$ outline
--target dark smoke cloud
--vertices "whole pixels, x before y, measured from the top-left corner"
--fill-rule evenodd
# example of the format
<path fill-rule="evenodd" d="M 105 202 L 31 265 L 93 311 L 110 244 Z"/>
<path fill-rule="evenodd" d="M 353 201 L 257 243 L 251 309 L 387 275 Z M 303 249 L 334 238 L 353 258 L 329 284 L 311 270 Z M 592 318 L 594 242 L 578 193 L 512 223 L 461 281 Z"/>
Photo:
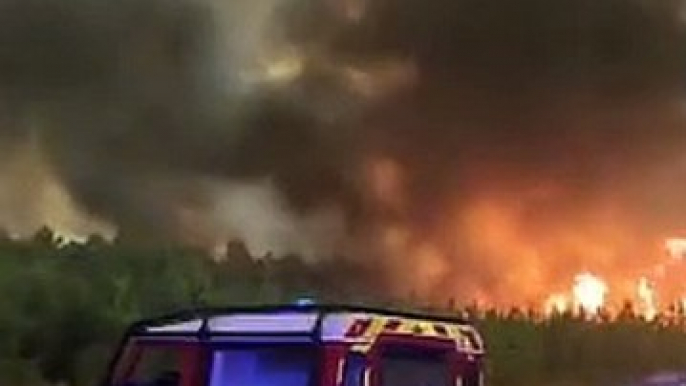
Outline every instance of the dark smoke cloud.
<path fill-rule="evenodd" d="M 278 0 L 264 32 L 275 42 L 295 49 L 303 69 L 291 82 L 251 86 L 247 96 L 218 85 L 222 73 L 235 80 L 244 69 L 232 46 L 217 42 L 239 42 L 243 36 L 221 36 L 220 30 L 240 34 L 241 27 L 223 29 L 214 12 L 221 2 L 146 0 L 0 0 L 0 117 L 3 146 L 21 142 L 36 132 L 59 178 L 83 209 L 144 238 L 184 238 L 181 211 L 207 211 L 213 199 L 202 186 L 206 178 L 247 182 L 269 176 L 297 214 L 305 214 L 324 206 L 337 206 L 345 212 L 349 231 L 364 247 L 377 229 L 396 222 L 412 229 L 417 238 L 439 238 L 440 249 L 461 242 L 446 234 L 446 211 L 462 211 L 479 196 L 495 196 L 523 202 L 525 222 L 534 231 L 580 216 L 597 202 L 611 198 L 634 211 L 652 227 L 683 226 L 684 211 L 663 210 L 651 203 L 655 189 L 642 188 L 641 177 L 675 164 L 686 147 L 686 136 L 680 112 L 686 55 L 681 0 L 372 0 L 362 1 Z M 400 210 L 384 210 L 370 195 L 362 173 L 374 157 L 390 158 L 402 168 L 405 202 Z M 683 169 L 676 168 L 656 182 L 666 207 L 684 206 Z M 476 269 L 482 260 L 459 247 L 461 266 Z M 556 188 L 552 198 L 530 200 L 528 190 Z M 489 272 L 483 272 L 484 287 L 495 280 Z M 218 64 L 220 55 L 231 59 Z"/>
<path fill-rule="evenodd" d="M 55 168 L 73 196 L 87 210 L 122 226 L 164 229 L 170 218 L 169 202 L 182 200 L 148 188 L 165 177 L 168 161 L 183 149 L 182 144 L 194 138 L 193 125 L 202 132 L 211 121 L 202 115 L 201 85 L 193 72 L 201 58 L 198 54 L 203 37 L 198 10 L 183 2 L 175 4 L 153 1 L 82 1 L 66 2 L 31 0 L 27 1 L 3 1 L 0 5 L 0 96 L 9 124 L 2 126 L 7 141 L 29 137 L 37 130 Z"/>
<path fill-rule="evenodd" d="M 161 0 L 128 1 L 79 0 L 68 3 L 44 0 L 15 1 L 5 0 L 0 3 L 0 98 L 7 124 L 2 126 L 3 144 L 25 141 L 36 129 L 60 177 L 79 204 L 90 212 L 114 223 L 126 232 L 144 237 L 183 237 L 178 218 L 180 209 L 202 210 L 210 204 L 198 181 L 208 177 L 252 178 L 272 175 L 297 207 L 308 208 L 322 197 L 328 200 L 345 190 L 337 176 L 342 165 L 335 165 L 334 152 L 313 132 L 319 124 L 309 112 L 297 105 L 294 91 L 285 96 L 269 89 L 239 100 L 228 98 L 217 86 L 217 71 L 228 71 L 235 77 L 240 68 L 220 68 L 216 62 L 217 41 L 227 38 L 218 34 L 210 6 L 218 4 L 189 1 L 173 2 Z"/>
<path fill-rule="evenodd" d="M 454 1 L 368 0 L 361 20 L 336 23 L 320 2 L 312 1 L 287 13 L 294 25 L 290 32 L 314 55 L 324 56 L 331 62 L 364 68 L 376 62 L 393 60 L 415 66 L 417 82 L 371 109 L 360 136 L 371 152 L 388 152 L 407 167 L 417 217 L 429 216 L 428 223 L 437 223 L 431 215 L 441 216 L 446 199 L 454 199 L 455 191 L 468 196 L 472 191 L 470 184 L 494 185 L 495 189 L 504 189 L 511 182 L 556 180 L 572 189 L 572 196 L 598 197 L 598 190 L 607 191 L 609 179 L 623 181 L 639 170 L 661 162 L 684 150 L 684 125 L 674 121 L 674 104 L 682 97 L 685 57 L 681 2 L 618 0 L 565 0 L 561 1 L 529 0 Z M 563 201 L 571 205 L 580 202 L 575 199 Z"/>
<path fill-rule="evenodd" d="M 495 294 L 513 291 L 501 276 L 508 249 L 504 246 L 498 257 L 470 248 L 475 236 L 462 236 L 450 211 L 465 212 L 483 197 L 517 208 L 516 228 L 536 245 L 535 238 L 565 227 L 572 229 L 588 222 L 603 207 L 617 208 L 613 221 L 634 227 L 644 242 L 684 228 L 684 183 L 683 155 L 686 148 L 686 132 L 682 112 L 685 59 L 682 2 L 615 0 L 532 0 L 450 1 L 368 0 L 361 18 L 344 21 L 326 13 L 320 2 L 305 2 L 307 6 L 285 13 L 293 25 L 290 36 L 301 41 L 310 54 L 342 66 L 351 66 L 363 70 L 377 63 L 392 61 L 405 64 L 415 72 L 411 84 L 373 106 L 358 127 L 364 154 L 380 154 L 396 160 L 405 172 L 406 205 L 393 219 L 375 217 L 366 223 L 395 222 L 410 228 L 418 243 L 431 240 L 451 267 L 433 287 L 439 293 L 465 282 L 464 293 L 471 283 Z M 594 265 L 590 256 L 559 255 L 547 257 L 545 279 L 562 277 L 554 272 L 557 264 L 571 270 Z M 644 246 L 618 251 L 612 263 L 616 269 L 650 252 Z"/>

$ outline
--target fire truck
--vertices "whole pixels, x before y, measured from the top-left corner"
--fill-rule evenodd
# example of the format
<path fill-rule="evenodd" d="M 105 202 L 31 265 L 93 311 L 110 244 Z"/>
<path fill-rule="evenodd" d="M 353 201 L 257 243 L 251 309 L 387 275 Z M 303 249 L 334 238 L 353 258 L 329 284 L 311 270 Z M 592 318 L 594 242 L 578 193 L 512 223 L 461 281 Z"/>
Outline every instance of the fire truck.
<path fill-rule="evenodd" d="M 130 327 L 115 355 L 102 386 L 456 386 L 479 386 L 484 384 L 484 343 L 476 328 L 465 320 L 377 309 L 343 306 L 296 305 L 292 306 L 192 310 L 136 323 Z"/>

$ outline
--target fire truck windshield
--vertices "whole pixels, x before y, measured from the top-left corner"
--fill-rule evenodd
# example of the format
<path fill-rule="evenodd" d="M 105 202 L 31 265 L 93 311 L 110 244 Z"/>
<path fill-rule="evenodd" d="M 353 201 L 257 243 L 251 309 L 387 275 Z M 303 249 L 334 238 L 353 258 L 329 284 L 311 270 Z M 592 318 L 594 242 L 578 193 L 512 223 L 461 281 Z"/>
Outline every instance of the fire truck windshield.
<path fill-rule="evenodd" d="M 267 346 L 253 345 L 244 345 L 240 346 L 230 346 L 214 351 L 210 386 L 241 386 L 245 385 L 258 386 L 309 386 L 313 384 L 312 379 L 316 363 L 316 349 L 311 345 L 271 345 Z"/>

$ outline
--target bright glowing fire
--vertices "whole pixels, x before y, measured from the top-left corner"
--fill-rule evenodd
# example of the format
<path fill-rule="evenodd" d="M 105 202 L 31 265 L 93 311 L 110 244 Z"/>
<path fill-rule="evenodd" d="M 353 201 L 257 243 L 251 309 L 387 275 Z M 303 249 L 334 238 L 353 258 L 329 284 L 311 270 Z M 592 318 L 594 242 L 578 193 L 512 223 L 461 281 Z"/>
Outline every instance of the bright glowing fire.
<path fill-rule="evenodd" d="M 665 245 L 668 252 L 671 257 L 682 260 L 686 260 L 686 238 L 671 238 L 666 240 Z"/>
<path fill-rule="evenodd" d="M 549 296 L 544 304 L 544 308 L 546 315 L 565 313 L 569 311 L 576 313 L 582 311 L 589 316 L 597 315 L 599 311 L 607 307 L 607 296 L 609 293 L 609 286 L 603 279 L 598 276 L 587 272 L 576 275 L 570 294 L 558 293 Z M 638 307 L 636 311 L 647 320 L 654 320 L 658 315 L 659 311 L 657 297 L 657 293 L 654 284 L 646 277 L 641 277 L 638 281 L 636 287 L 636 303 Z M 686 306 L 686 297 L 682 301 Z M 573 304 L 574 310 L 569 309 Z"/>
<path fill-rule="evenodd" d="M 574 302 L 577 309 L 580 308 L 586 312 L 592 314 L 596 314 L 605 305 L 605 298 L 608 291 L 607 284 L 599 277 L 590 273 L 580 273 L 575 279 L 575 283 L 573 289 Z"/>
<path fill-rule="evenodd" d="M 569 304 L 569 300 L 567 295 L 563 294 L 553 294 L 546 300 L 545 305 L 545 311 L 547 315 L 558 313 L 564 313 L 568 311 Z"/>
<path fill-rule="evenodd" d="M 393 291 L 423 298 L 436 303 L 450 299 L 462 304 L 477 304 L 497 309 L 531 307 L 542 313 L 578 313 L 605 318 L 628 312 L 648 320 L 659 319 L 686 303 L 686 236 L 678 233 L 681 227 L 679 218 L 667 228 L 654 229 L 653 219 L 627 211 L 621 198 L 610 194 L 567 205 L 565 200 L 576 194 L 553 182 L 532 184 L 528 181 L 495 181 L 492 186 L 476 175 L 478 194 L 464 194 L 456 198 L 427 195 L 427 199 L 444 200 L 440 210 L 432 210 L 434 203 L 417 204 L 416 192 L 408 188 L 415 176 L 391 158 L 378 155 L 369 160 L 366 185 L 369 199 L 384 217 L 384 225 L 370 233 L 370 245 L 380 248 L 384 268 Z"/>
<path fill-rule="evenodd" d="M 648 320 L 652 320 L 656 317 L 658 312 L 656 294 L 653 283 L 651 283 L 647 278 L 643 277 L 639 279 L 637 294 L 640 301 L 639 305 L 641 308 L 640 310 L 642 315 Z"/>

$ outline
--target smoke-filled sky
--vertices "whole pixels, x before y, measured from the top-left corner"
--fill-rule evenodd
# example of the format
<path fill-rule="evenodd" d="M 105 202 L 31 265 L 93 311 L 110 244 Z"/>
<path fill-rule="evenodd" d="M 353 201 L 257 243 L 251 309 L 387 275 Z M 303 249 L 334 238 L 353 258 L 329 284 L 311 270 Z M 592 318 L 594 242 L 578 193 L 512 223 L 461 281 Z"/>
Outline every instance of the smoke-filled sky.
<path fill-rule="evenodd" d="M 664 270 L 663 239 L 686 233 L 686 83 L 686 7 L 679 0 L 73 0 L 0 0 L 0 222 L 13 232 L 25 233 L 46 222 L 68 233 L 113 232 L 138 240 L 175 240 L 208 246 L 231 237 L 243 237 L 254 250 L 298 251 L 312 257 L 342 253 L 380 265 L 391 289 L 440 297 L 448 295 L 492 301 L 537 301 L 552 291 L 563 291 L 576 273 L 587 269 L 608 277 L 623 296 L 643 274 L 661 283 L 671 295 L 686 290 Z"/>

